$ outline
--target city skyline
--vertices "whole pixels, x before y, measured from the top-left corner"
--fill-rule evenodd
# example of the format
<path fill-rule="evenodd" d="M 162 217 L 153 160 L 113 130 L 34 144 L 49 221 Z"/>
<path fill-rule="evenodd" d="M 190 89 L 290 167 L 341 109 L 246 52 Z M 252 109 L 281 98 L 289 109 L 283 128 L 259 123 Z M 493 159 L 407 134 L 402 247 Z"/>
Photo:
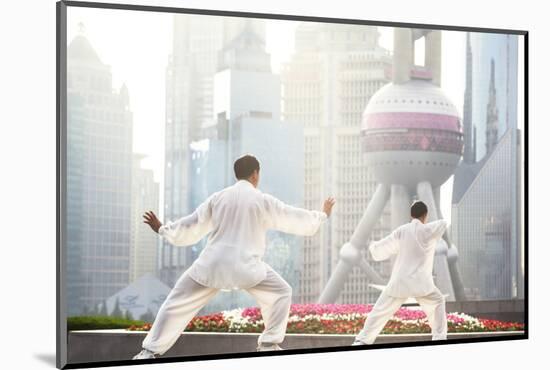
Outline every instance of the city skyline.
<path fill-rule="evenodd" d="M 124 83 L 128 86 L 130 103 L 134 112 L 134 147 L 136 151 L 146 155 L 143 161 L 144 167 L 154 170 L 155 179 L 163 188 L 164 174 L 164 131 L 165 109 L 165 75 L 172 44 L 172 14 L 130 12 L 121 10 L 109 11 L 99 9 L 69 8 L 68 36 L 69 40 L 83 31 L 107 64 L 111 66 L 114 87 Z M 461 112 L 464 87 L 464 82 L 461 78 L 465 62 L 462 53 L 463 33 L 456 31 L 443 31 L 443 77 L 442 86 Z M 266 21 L 266 49 L 272 56 L 272 68 L 275 73 L 280 72 L 282 64 L 290 60 L 294 51 L 294 30 L 301 22 L 277 20 Z M 392 46 L 392 27 L 378 27 L 381 46 L 391 50 Z M 444 187 L 441 197 L 451 199 L 452 178 Z M 115 27 L 123 14 L 126 26 L 123 30 Z M 442 211 L 445 218 L 450 219 L 450 207 L 445 207 Z M 164 203 L 163 195 L 161 191 L 160 204 Z M 150 27 L 141 27 L 146 22 Z M 120 48 L 121 43 L 127 47 Z M 150 122 L 158 122 L 157 126 Z"/>
<path fill-rule="evenodd" d="M 160 173 L 164 175 L 158 183 L 163 187 L 163 197 L 158 201 L 161 218 L 166 210 L 170 210 L 170 220 L 180 217 L 192 211 L 191 202 L 195 201 L 189 191 L 191 182 L 195 176 L 182 166 L 188 159 L 192 142 L 208 137 L 211 128 L 218 118 L 220 112 L 230 112 L 234 109 L 242 109 L 243 105 L 250 104 L 246 114 L 273 112 L 277 116 L 284 105 L 279 97 L 279 103 L 272 99 L 268 109 L 250 107 L 266 98 L 263 85 L 247 91 L 247 96 L 254 96 L 259 90 L 264 92 L 251 101 L 241 96 L 232 96 L 228 89 L 225 93 L 219 88 L 224 84 L 217 84 L 213 74 L 226 67 L 222 65 L 233 58 L 230 54 L 220 58 L 221 50 L 225 50 L 226 45 L 233 44 L 240 36 L 241 30 L 254 22 L 255 28 L 250 36 L 252 40 L 259 37 L 262 50 L 265 39 L 266 59 L 260 54 L 253 56 L 246 54 L 243 60 L 246 65 L 260 61 L 270 66 L 251 65 L 252 69 L 272 70 L 281 72 L 290 65 L 292 60 L 299 55 L 300 50 L 310 57 L 310 51 L 319 52 L 323 47 L 326 54 L 320 59 L 326 58 L 320 65 L 325 65 L 322 69 L 328 76 L 322 86 L 334 86 L 338 85 L 344 95 L 335 95 L 329 88 L 325 98 L 315 102 L 319 108 L 309 109 L 315 114 L 327 109 L 328 115 L 321 114 L 318 119 L 309 115 L 307 124 L 301 117 L 300 99 L 305 98 L 315 100 L 315 93 L 308 98 L 300 93 L 294 97 L 299 99 L 294 102 L 296 111 L 295 117 L 289 117 L 289 122 L 302 123 L 310 129 L 319 126 L 335 129 L 334 136 L 340 144 L 334 144 L 336 149 L 341 148 L 354 147 L 353 143 L 359 139 L 359 132 L 355 135 L 353 129 L 360 125 L 359 118 L 372 93 L 388 80 L 387 73 L 391 71 L 390 66 L 385 64 L 384 60 L 385 56 L 391 57 L 390 49 L 392 42 L 388 41 L 388 36 L 392 36 L 391 29 L 368 26 L 342 25 L 323 25 L 316 23 L 306 24 L 302 23 L 306 32 L 300 35 L 296 34 L 300 23 L 284 21 L 263 21 L 233 18 L 226 22 L 224 17 L 217 17 L 220 23 L 214 22 L 216 16 L 208 19 L 213 22 L 206 25 L 203 19 L 196 16 L 181 15 L 177 18 L 182 20 L 181 24 L 166 22 L 170 30 L 166 35 L 176 34 L 181 39 L 174 41 L 168 36 L 163 40 L 167 42 L 169 50 L 164 50 L 165 44 L 161 45 L 155 54 L 154 61 L 143 61 L 135 55 L 136 49 L 142 54 L 148 49 L 148 44 L 154 37 L 150 40 L 144 40 L 140 38 L 140 34 L 133 34 L 133 27 L 129 27 L 117 37 L 124 37 L 128 42 L 126 57 L 136 62 L 133 63 L 123 59 L 112 58 L 118 63 L 128 63 L 128 70 L 141 69 L 141 76 L 148 76 L 144 78 L 136 79 L 132 72 L 121 73 L 116 64 L 112 64 L 102 53 L 116 56 L 118 52 L 101 50 L 102 46 L 108 48 L 116 44 L 116 36 L 114 41 L 104 42 L 97 45 L 89 37 L 86 25 L 89 20 L 76 22 L 77 28 L 71 32 L 76 32 L 76 36 L 69 35 L 69 41 L 80 40 L 86 40 L 86 53 L 83 57 L 101 61 L 101 70 L 104 76 L 108 76 L 108 81 L 101 80 L 101 89 L 106 93 L 119 94 L 131 113 L 131 120 L 133 129 L 130 133 L 130 145 L 133 153 L 144 153 L 143 160 L 147 160 L 147 154 L 152 163 L 158 149 L 157 145 L 150 145 L 152 130 L 156 135 L 163 133 L 163 138 L 158 145 L 163 150 L 160 163 L 165 169 L 175 168 L 165 173 L 157 168 L 158 164 L 144 167 L 143 171 L 147 171 L 153 175 L 151 181 L 157 177 Z M 194 261 L 194 252 L 190 250 L 174 249 L 170 247 L 167 254 L 162 254 L 161 260 L 170 255 L 170 266 L 174 257 L 177 268 L 170 272 L 171 277 L 162 279 L 171 284 L 176 277 Z M 450 74 L 448 68 L 442 71 L 442 85 L 456 86 L 451 90 L 455 93 L 448 95 L 461 94 L 457 100 L 464 99 L 464 88 L 457 87 L 465 84 L 464 71 Z M 306 208 L 316 208 L 312 198 L 319 200 L 328 193 L 340 190 L 342 200 L 350 197 L 352 193 L 342 192 L 345 187 L 341 189 L 328 181 L 316 198 L 308 195 L 309 202 L 304 200 Z M 495 91 L 502 91 L 499 87 L 495 90 L 495 67 L 493 62 L 489 73 L 491 84 L 492 108 L 487 110 L 490 114 L 493 129 L 497 129 L 498 113 L 495 109 Z M 330 160 L 326 163 L 335 162 L 337 170 L 342 170 L 347 165 L 355 163 L 360 166 L 363 161 L 361 151 L 351 150 L 342 161 Z M 335 216 L 341 213 L 336 220 L 348 219 L 345 223 L 340 224 L 346 228 L 355 225 L 356 221 L 349 219 L 356 211 L 343 209 L 335 212 Z M 245 104 L 240 103 L 229 110 L 219 106 L 216 100 L 216 96 L 233 99 L 241 99 Z M 155 101 L 162 99 L 163 107 L 161 113 L 146 105 L 137 103 L 148 96 L 155 96 Z M 292 41 L 283 46 L 277 44 L 282 38 L 273 39 L 273 35 L 276 29 L 285 30 Z M 444 218 L 450 218 L 450 191 L 442 191 L 442 205 L 446 205 L 448 209 L 443 209 Z M 454 44 L 455 48 L 463 53 L 450 64 L 459 70 L 465 63 L 465 50 Z M 153 80 L 158 84 L 152 90 L 143 87 L 132 90 L 128 86 L 132 81 L 144 84 Z M 423 64 L 424 45 L 415 43 L 416 52 L 414 58 L 415 64 Z M 168 199 L 161 199 L 166 197 L 167 191 L 164 181 L 171 176 L 176 179 L 176 183 L 170 184 L 171 188 L 175 189 Z M 163 132 L 171 126 L 177 127 L 183 136 L 171 140 L 169 132 Z M 362 185 L 353 183 L 352 188 L 358 189 L 358 185 L 361 189 L 361 196 L 366 196 L 367 201 L 371 196 L 368 189 Z M 156 125 L 144 120 L 147 115 L 154 115 L 155 121 L 162 112 L 162 122 Z M 320 244 L 328 250 L 329 257 L 324 259 L 330 263 L 334 263 L 334 256 L 330 256 L 333 245 L 314 242 Z M 323 144 L 320 149 L 322 155 L 335 158 L 340 156 L 326 149 Z M 466 33 L 447 32 L 448 37 L 459 37 L 457 42 L 465 38 Z M 351 292 L 353 300 L 365 301 L 364 297 L 357 296 L 355 287 Z M 160 85 L 163 91 L 171 91 L 166 95 L 154 95 Z M 339 225 L 341 229 L 329 231 L 329 238 L 344 230 Z M 147 72 L 152 71 L 162 71 L 162 78 L 158 79 L 161 74 L 149 76 Z M 170 159 L 168 154 L 171 149 L 181 153 Z M 93 91 L 95 78 L 93 70 L 89 70 Z M 372 63 L 372 57 L 380 52 L 381 59 Z M 184 66 L 191 58 L 195 58 L 190 69 Z M 142 130 L 140 134 L 134 134 L 139 126 L 136 122 L 141 122 Z M 341 80 L 332 80 L 333 76 L 348 75 Z M 355 205 L 364 210 L 365 204 L 354 201 Z M 91 95 L 88 99 L 88 104 L 95 101 L 92 90 Z M 321 164 L 328 168 L 327 173 L 333 170 L 330 165 Z M 164 21 L 174 19 L 171 14 L 169 18 L 161 17 Z M 307 75 L 310 71 L 306 69 L 299 72 Z M 309 294 L 318 295 L 317 291 L 309 290 Z M 326 276 L 319 281 L 322 286 L 326 280 Z M 280 88 L 285 88 L 281 82 L 277 79 Z M 278 192 L 273 189 L 266 189 L 274 194 Z M 97 113 L 90 111 L 91 117 L 95 117 Z M 283 113 L 284 121 L 287 117 L 288 111 Z M 378 232 L 377 238 L 383 237 L 383 233 Z M 370 76 L 364 82 L 360 80 L 366 76 Z M 270 168 L 278 167 L 274 161 Z M 456 105 L 462 109 L 462 101 Z M 444 51 L 443 55 L 449 58 L 449 54 Z M 317 63 L 315 56 L 310 62 Z M 242 86 L 250 85 L 243 80 Z M 328 70 L 324 70 L 327 66 L 333 66 Z M 137 96 L 132 104 L 132 96 Z M 159 67 L 162 60 L 164 67 Z M 231 183 L 232 176 L 230 176 L 228 181 Z M 171 160 L 181 161 L 171 163 Z M 162 272 L 163 264 L 159 266 Z M 273 59 L 278 60 L 274 65 Z M 337 240 L 336 245 L 342 244 Z M 445 57 L 442 62 L 445 66 Z M 228 167 L 231 161 L 227 160 Z M 362 281 L 360 276 L 355 277 Z M 457 82 L 460 77 L 462 82 Z M 443 37 L 443 45 L 446 45 Z M 203 75 L 197 76 L 197 72 Z M 342 237 L 346 238 L 345 232 Z M 362 72 L 358 74 L 360 68 Z M 136 214 L 131 215 L 135 218 Z"/>

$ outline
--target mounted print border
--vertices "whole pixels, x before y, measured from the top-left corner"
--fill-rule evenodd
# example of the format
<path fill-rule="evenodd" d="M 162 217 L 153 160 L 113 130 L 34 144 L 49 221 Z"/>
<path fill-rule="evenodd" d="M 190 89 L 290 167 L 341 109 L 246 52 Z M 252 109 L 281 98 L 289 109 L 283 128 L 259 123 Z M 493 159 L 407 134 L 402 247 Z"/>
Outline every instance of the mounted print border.
<path fill-rule="evenodd" d="M 298 15 L 243 12 L 93 2 L 59 1 L 57 5 L 57 101 L 57 255 L 56 259 L 57 279 L 57 343 L 56 364 L 58 368 L 80 368 L 267 356 L 425 346 L 527 339 L 529 330 L 528 317 L 528 166 L 529 162 L 528 137 L 528 76 L 528 31 L 520 30 L 409 23 L 354 19 L 344 19 Z M 419 326 L 417 334 L 385 331 L 379 341 L 368 346 L 350 346 L 354 336 L 351 332 L 360 328 L 372 305 L 341 305 L 340 309 L 330 306 L 338 296 L 346 278 L 329 276 L 328 287 L 321 292 L 318 304 L 293 305 L 283 351 L 255 352 L 255 340 L 263 324 L 256 311 L 226 311 L 222 314 L 204 315 L 188 324 L 194 329 L 181 334 L 181 338 L 165 357 L 141 360 L 130 360 L 132 351 L 137 352 L 149 325 L 135 325 L 117 329 L 87 330 L 81 321 L 78 326 L 67 325 L 70 314 L 67 308 L 68 292 L 68 241 L 68 163 L 70 159 L 68 121 L 68 10 L 77 8 L 228 17 L 237 18 L 322 23 L 327 24 L 392 27 L 397 29 L 455 31 L 485 34 L 514 35 L 521 39 L 523 47 L 517 56 L 523 65 L 522 76 L 522 99 L 516 102 L 523 107 L 523 125 L 521 133 L 515 133 L 510 137 L 524 145 L 523 152 L 519 150 L 518 166 L 514 169 L 518 177 L 517 198 L 524 201 L 518 203 L 515 237 L 523 249 L 522 278 L 514 289 L 522 291 L 522 299 L 500 299 L 472 301 L 460 298 L 451 264 L 449 270 L 456 300 L 447 303 L 447 312 L 477 312 L 485 321 L 466 315 L 449 319 L 453 329 L 446 340 L 429 340 L 425 317 Z M 387 129 L 387 123 L 393 116 L 382 116 L 379 112 L 366 110 L 361 131 L 362 150 L 371 157 L 366 161 L 374 167 L 380 165 L 377 176 L 381 178 L 387 169 L 377 155 L 383 151 L 412 150 L 405 145 L 420 147 L 426 145 L 419 136 L 391 140 L 377 135 L 380 128 Z M 466 150 L 451 141 L 450 137 L 462 139 L 467 133 L 459 127 L 453 135 L 451 127 L 432 149 L 449 155 L 466 156 Z M 403 73 L 419 81 L 441 78 L 421 68 L 410 69 L 407 64 Z M 315 319 L 317 323 L 335 320 L 323 326 L 315 326 L 308 331 L 297 323 L 307 315 L 323 317 Z M 406 302 L 396 321 L 402 323 L 417 314 L 413 303 Z M 419 117 L 401 117 L 403 124 L 422 125 L 424 130 L 430 129 L 430 123 Z M 386 77 L 396 79 L 401 72 L 394 67 Z M 493 328 L 490 334 L 483 335 L 474 328 Z M 224 328 L 240 326 L 232 331 L 211 327 L 213 322 Z M 423 190 L 420 182 L 415 180 L 419 185 L 415 189 L 420 197 Z M 219 352 L 213 353 L 207 349 L 217 345 Z M 332 273 L 345 268 L 334 265 Z M 508 323 L 521 321 L 521 328 Z M 442 63 L 430 61 L 427 53 L 425 63 Z M 501 320 L 501 312 L 506 312 L 506 320 Z M 439 199 L 439 187 L 433 191 Z M 410 329 L 408 320 L 402 328 Z M 223 338 L 223 343 L 216 343 L 216 338 Z M 345 325 L 340 321 L 347 314 Z M 107 309 L 107 300 L 102 305 Z M 522 256 L 515 255 L 518 261 Z"/>

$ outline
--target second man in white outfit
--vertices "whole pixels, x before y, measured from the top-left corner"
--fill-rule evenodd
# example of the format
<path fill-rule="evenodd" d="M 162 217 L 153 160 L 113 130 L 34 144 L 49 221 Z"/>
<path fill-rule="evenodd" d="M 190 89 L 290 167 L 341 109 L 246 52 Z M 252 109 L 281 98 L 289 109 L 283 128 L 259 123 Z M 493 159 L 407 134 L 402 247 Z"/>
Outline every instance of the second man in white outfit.
<path fill-rule="evenodd" d="M 417 201 L 411 207 L 411 213 L 412 221 L 399 227 L 385 238 L 370 245 L 369 250 L 374 260 L 381 261 L 396 256 L 389 283 L 382 292 L 371 311 L 367 316 L 364 327 L 357 336 L 353 345 L 372 344 L 387 322 L 406 300 L 410 297 L 414 297 L 426 314 L 432 333 L 432 340 L 442 340 L 447 338 L 447 325 L 444 296 L 435 285 L 432 274 L 434 262 L 434 256 L 436 244 L 443 235 L 447 226 L 446 221 L 442 220 L 426 223 L 428 212 L 427 206 L 423 202 Z"/>
<path fill-rule="evenodd" d="M 246 155 L 234 162 L 235 175 L 238 181 L 233 185 L 213 194 L 190 215 L 163 226 L 152 212 L 144 214 L 145 222 L 155 231 L 174 246 L 191 246 L 209 234 L 206 246 L 195 262 L 179 279 L 159 310 L 151 329 L 142 343 L 143 350 L 133 359 L 154 358 L 157 354 L 162 355 L 174 344 L 189 322 L 221 289 L 244 289 L 256 299 L 261 310 L 265 328 L 258 340 L 258 351 L 277 350 L 285 335 L 291 300 L 291 288 L 283 278 L 262 260 L 266 246 L 266 231 L 271 229 L 293 234 L 308 236 L 315 234 L 330 214 L 335 201 L 331 197 L 324 201 L 323 211 L 311 211 L 287 205 L 270 195 L 263 193 L 257 189 L 260 177 L 260 164 L 254 156 Z"/>

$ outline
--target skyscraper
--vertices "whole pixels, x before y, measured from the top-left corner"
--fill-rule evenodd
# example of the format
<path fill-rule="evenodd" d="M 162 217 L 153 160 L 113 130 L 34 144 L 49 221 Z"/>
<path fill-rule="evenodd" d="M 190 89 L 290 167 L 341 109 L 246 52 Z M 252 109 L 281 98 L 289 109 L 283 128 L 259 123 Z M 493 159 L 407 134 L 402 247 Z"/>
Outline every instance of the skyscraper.
<path fill-rule="evenodd" d="M 132 282 L 137 279 L 148 273 L 156 275 L 158 266 L 158 246 L 159 240 L 157 235 L 151 231 L 148 225 L 144 224 L 142 216 L 145 211 L 152 211 L 158 214 L 159 200 L 159 184 L 154 179 L 153 171 L 149 169 L 145 169 L 141 167 L 141 160 L 146 156 L 139 154 L 134 154 L 132 174 L 132 199 L 131 206 L 132 212 L 131 223 L 130 274 L 129 281 Z"/>
<path fill-rule="evenodd" d="M 523 274 L 521 264 L 522 249 L 521 236 L 521 168 L 520 132 L 517 128 L 517 35 L 468 33 L 466 47 L 466 76 L 464 108 L 464 156 L 454 176 L 452 208 L 452 238 L 460 253 L 459 268 L 464 279 L 465 293 L 469 299 L 521 298 L 523 294 Z"/>
<path fill-rule="evenodd" d="M 510 127 L 494 149 L 483 162 L 472 182 L 460 199 L 452 205 L 452 236 L 460 253 L 460 261 L 459 265 L 467 298 L 473 300 L 523 298 L 523 272 L 521 262 L 522 251 L 520 199 L 521 195 L 520 178 L 521 174 L 520 165 L 519 130 Z"/>
<path fill-rule="evenodd" d="M 489 93 L 487 106 L 486 125 L 486 153 L 490 154 L 496 146 L 498 142 L 499 134 L 499 110 L 496 101 L 497 96 L 496 92 L 495 79 L 495 62 L 492 58 L 491 63 L 489 89 Z"/>
<path fill-rule="evenodd" d="M 165 173 L 163 217 L 168 220 L 174 220 L 185 215 L 191 211 L 189 195 L 190 143 L 201 138 L 203 132 L 216 123 L 213 111 L 213 78 L 217 70 L 219 53 L 226 43 L 234 38 L 243 27 L 244 20 L 237 18 L 212 16 L 174 15 L 173 47 L 166 73 Z M 193 260 L 193 254 L 190 248 L 175 248 L 164 241 L 161 248 L 161 265 L 160 278 L 171 287 Z M 253 26 L 259 36 L 265 38 L 264 24 L 260 21 L 254 19 Z"/>
<path fill-rule="evenodd" d="M 472 71 L 472 57 L 471 38 L 471 34 L 467 32 L 466 51 L 466 76 L 464 96 L 463 115 L 464 151 L 462 163 L 465 164 L 471 164 L 475 163 L 476 151 L 476 145 L 475 128 L 472 123 L 472 86 L 473 82 Z"/>
<path fill-rule="evenodd" d="M 318 210 L 324 197 L 332 195 L 338 202 L 329 221 L 328 226 L 312 237 L 305 238 L 302 256 L 302 268 L 298 296 L 298 302 L 316 302 L 338 258 L 338 252 L 341 246 L 353 232 L 374 192 L 376 184 L 371 172 L 364 164 L 360 144 L 361 115 L 372 94 L 388 82 L 391 68 L 391 57 L 388 51 L 378 45 L 379 34 L 376 27 L 347 25 L 304 24 L 297 27 L 295 38 L 295 51 L 290 62 L 285 65 L 283 73 L 283 115 L 285 122 L 304 125 L 305 172 L 304 185 L 305 208 Z M 373 302 L 379 293 L 369 288 L 363 273 L 357 270 L 353 272 L 340 298 L 344 303 Z M 389 231 L 388 215 L 387 210 L 371 236 L 377 240 Z M 386 263 L 372 263 L 383 274 L 388 274 Z"/>
<path fill-rule="evenodd" d="M 68 315 L 80 314 L 85 308 L 90 308 L 108 297 L 128 284 L 129 270 L 131 178 L 132 164 L 132 114 L 129 108 L 128 90 L 124 85 L 117 91 L 113 91 L 110 67 L 102 62 L 86 37 L 81 33 L 69 43 L 67 58 L 68 130 L 67 194 L 68 234 L 67 246 L 68 256 Z"/>

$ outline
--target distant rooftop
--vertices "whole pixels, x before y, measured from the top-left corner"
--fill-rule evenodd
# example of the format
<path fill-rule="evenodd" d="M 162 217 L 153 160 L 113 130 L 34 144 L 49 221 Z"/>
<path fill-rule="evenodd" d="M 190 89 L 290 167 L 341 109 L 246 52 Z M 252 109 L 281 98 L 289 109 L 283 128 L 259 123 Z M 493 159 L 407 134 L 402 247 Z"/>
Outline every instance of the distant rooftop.
<path fill-rule="evenodd" d="M 68 59 L 72 59 L 83 60 L 87 61 L 92 62 L 102 63 L 97 53 L 87 38 L 83 35 L 79 33 L 70 43 L 68 47 Z"/>

